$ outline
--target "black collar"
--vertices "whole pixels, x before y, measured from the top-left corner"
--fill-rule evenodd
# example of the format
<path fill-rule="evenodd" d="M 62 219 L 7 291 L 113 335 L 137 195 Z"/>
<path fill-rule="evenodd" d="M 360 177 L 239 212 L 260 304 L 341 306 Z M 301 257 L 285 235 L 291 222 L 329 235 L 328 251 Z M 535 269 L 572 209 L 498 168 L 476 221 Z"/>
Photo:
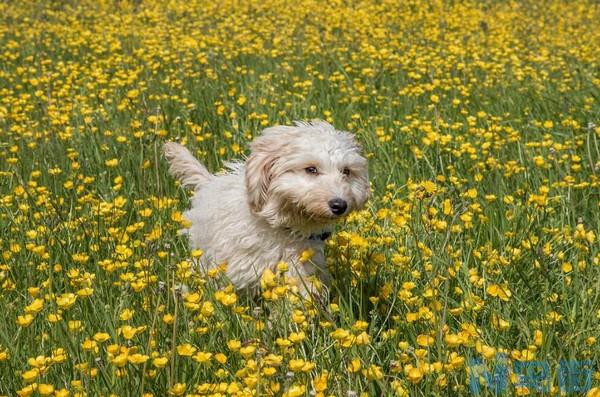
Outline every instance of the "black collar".
<path fill-rule="evenodd" d="M 308 240 L 319 241 L 324 241 L 328 239 L 331 235 L 331 232 L 327 231 L 325 231 L 319 234 L 313 234 L 309 236 Z"/>
<path fill-rule="evenodd" d="M 314 233 L 310 235 L 307 239 L 310 241 L 324 241 L 328 239 L 331 235 L 331 231 L 324 231 L 320 233 Z M 290 228 L 286 228 L 284 229 L 288 231 L 293 234 L 291 235 L 299 235 Z"/>

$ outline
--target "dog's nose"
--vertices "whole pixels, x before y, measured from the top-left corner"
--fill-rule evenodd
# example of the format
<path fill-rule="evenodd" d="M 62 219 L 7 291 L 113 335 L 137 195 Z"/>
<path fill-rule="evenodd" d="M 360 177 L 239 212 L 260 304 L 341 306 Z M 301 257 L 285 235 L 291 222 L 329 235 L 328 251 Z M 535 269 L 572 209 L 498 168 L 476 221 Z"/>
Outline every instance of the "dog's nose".
<path fill-rule="evenodd" d="M 348 206 L 346 201 L 340 198 L 334 198 L 328 202 L 328 204 L 333 214 L 338 215 L 343 215 L 346 210 Z"/>

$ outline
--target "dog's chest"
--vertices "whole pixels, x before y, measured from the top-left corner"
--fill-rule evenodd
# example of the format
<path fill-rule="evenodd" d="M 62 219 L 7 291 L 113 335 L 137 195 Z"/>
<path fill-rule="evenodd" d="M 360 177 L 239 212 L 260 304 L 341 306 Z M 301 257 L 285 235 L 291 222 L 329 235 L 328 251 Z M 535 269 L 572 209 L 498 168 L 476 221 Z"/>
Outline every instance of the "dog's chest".
<path fill-rule="evenodd" d="M 275 271 L 280 261 L 288 264 L 289 274 L 294 277 L 304 278 L 316 275 L 324 281 L 328 278 L 320 276 L 325 273 L 324 241 L 320 239 L 300 239 L 278 234 L 268 233 L 224 233 L 220 230 L 204 242 L 196 241 L 196 246 L 205 248 L 205 254 L 201 259 L 202 267 L 206 270 L 221 264 L 227 264 L 227 276 L 238 288 L 253 287 L 257 286 L 263 273 L 267 269 Z"/>
<path fill-rule="evenodd" d="M 284 261 L 288 266 L 288 274 L 293 277 L 302 279 L 316 276 L 324 282 L 328 282 L 329 277 L 326 268 L 326 264 L 324 252 L 324 245 L 323 241 L 310 240 L 305 240 L 288 242 L 277 247 L 272 250 L 261 251 L 258 257 L 253 260 L 253 268 L 261 274 L 267 269 L 275 271 L 279 263 Z"/>
<path fill-rule="evenodd" d="M 282 239 L 273 239 L 270 243 L 265 241 L 257 242 L 257 244 L 249 248 L 248 256 L 255 256 L 250 260 L 256 266 L 264 262 L 264 265 L 259 267 L 264 269 L 269 268 L 274 271 L 279 262 L 285 262 L 290 265 L 299 266 L 310 267 L 311 263 L 319 266 L 325 264 L 324 251 L 324 243 L 321 241 L 305 239 L 304 240 Z M 243 257 L 239 259 L 243 260 Z"/>

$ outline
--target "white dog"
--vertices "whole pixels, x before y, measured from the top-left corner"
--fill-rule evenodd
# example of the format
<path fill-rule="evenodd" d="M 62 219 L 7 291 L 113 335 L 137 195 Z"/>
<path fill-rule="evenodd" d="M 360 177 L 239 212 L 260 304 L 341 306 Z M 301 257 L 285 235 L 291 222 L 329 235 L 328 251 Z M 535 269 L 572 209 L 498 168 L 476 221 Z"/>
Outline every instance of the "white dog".
<path fill-rule="evenodd" d="M 164 153 L 170 165 L 169 170 L 185 186 L 195 190 L 191 208 L 183 216 L 192 223 L 188 231 L 191 248 L 205 251 L 200 261 L 203 271 L 225 263 L 228 277 L 237 288 L 258 289 L 263 272 L 267 269 L 274 271 L 279 262 L 287 262 L 289 269 L 288 275 L 295 279 L 301 292 L 312 291 L 309 282 L 314 275 L 327 286 L 329 279 L 324 256 L 324 242 L 333 223 L 354 210 L 362 208 L 370 194 L 366 159 L 361 156 L 360 148 L 350 133 L 335 130 L 330 124 L 322 121 L 296 122 L 294 126 L 278 126 L 265 129 L 251 145 L 251 153 L 246 162 L 229 163 L 225 174 L 213 175 L 184 147 L 174 142 L 165 143 Z M 302 252 L 313 252 L 312 257 L 307 261 L 301 258 Z"/>

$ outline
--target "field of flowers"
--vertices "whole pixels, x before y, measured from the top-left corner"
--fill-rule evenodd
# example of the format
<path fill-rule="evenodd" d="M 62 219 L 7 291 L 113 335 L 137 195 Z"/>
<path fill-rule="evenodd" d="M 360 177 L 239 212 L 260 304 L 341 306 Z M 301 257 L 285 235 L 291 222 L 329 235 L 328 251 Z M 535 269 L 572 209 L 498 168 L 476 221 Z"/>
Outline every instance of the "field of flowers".
<path fill-rule="evenodd" d="M 464 396 L 504 392 L 510 395 L 600 394 L 600 140 L 600 3 L 593 1 L 452 1 L 398 0 L 130 1 L 0 1 L 0 310 L 0 396 L 253 396 Z M 190 263 L 203 252 L 190 250 L 178 233 L 190 195 L 168 176 L 159 148 L 167 140 L 180 139 L 214 172 L 227 160 L 247 154 L 247 144 L 266 126 L 319 117 L 357 134 L 370 161 L 373 197 L 366 210 L 348 217 L 328 242 L 328 261 L 335 276 L 330 301 L 301 301 L 285 285 L 285 266 L 263 278 L 260 298 L 237 294 L 218 271 L 202 276 Z M 565 378 L 565 359 L 576 364 Z"/>

